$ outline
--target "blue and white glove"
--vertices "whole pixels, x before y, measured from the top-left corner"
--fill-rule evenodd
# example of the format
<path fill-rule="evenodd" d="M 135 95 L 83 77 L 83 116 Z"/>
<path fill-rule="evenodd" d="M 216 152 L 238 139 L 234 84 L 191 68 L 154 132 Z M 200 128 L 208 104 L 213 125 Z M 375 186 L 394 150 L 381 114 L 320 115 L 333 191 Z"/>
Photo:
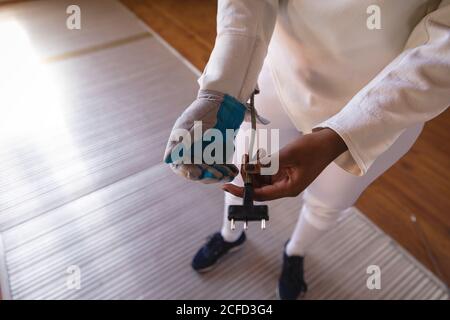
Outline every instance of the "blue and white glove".
<path fill-rule="evenodd" d="M 164 155 L 164 161 L 169 164 L 174 172 L 188 179 L 198 181 L 203 183 L 228 182 L 233 180 L 238 175 L 239 171 L 237 167 L 230 162 L 233 154 L 229 155 L 224 151 L 231 149 L 234 153 L 234 139 L 235 135 L 226 134 L 226 129 L 231 129 L 236 132 L 241 125 L 249 108 L 249 106 L 228 95 L 219 92 L 208 90 L 200 90 L 196 99 L 182 114 L 176 121 L 172 130 Z M 220 131 L 223 138 L 223 162 L 206 164 L 202 159 L 195 158 L 192 154 L 195 154 L 194 150 L 199 147 L 202 152 L 212 142 L 204 141 L 204 135 L 208 130 L 213 128 Z M 197 121 L 201 121 L 202 129 L 201 137 L 194 137 L 194 122 L 198 125 Z M 185 145 L 187 140 L 190 145 Z M 185 134 L 180 135 L 183 131 Z M 184 154 L 186 151 L 189 155 Z"/>

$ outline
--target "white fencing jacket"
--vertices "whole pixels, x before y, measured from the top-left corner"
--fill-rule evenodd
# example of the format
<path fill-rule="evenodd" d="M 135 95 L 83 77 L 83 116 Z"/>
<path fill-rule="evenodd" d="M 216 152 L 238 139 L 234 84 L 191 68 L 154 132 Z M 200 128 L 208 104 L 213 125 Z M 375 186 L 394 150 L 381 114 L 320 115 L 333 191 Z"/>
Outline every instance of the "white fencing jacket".
<path fill-rule="evenodd" d="M 349 150 L 336 159 L 336 163 L 349 172 L 359 175 L 364 174 L 379 155 L 386 151 L 406 128 L 431 119 L 446 109 L 450 104 L 450 0 L 219 0 L 216 42 L 208 63 L 199 81 L 200 88 L 221 91 L 246 102 L 254 87 L 267 54 L 279 96 L 284 108 L 299 131 L 307 133 L 317 127 L 329 127 L 338 133 L 346 143 Z"/>

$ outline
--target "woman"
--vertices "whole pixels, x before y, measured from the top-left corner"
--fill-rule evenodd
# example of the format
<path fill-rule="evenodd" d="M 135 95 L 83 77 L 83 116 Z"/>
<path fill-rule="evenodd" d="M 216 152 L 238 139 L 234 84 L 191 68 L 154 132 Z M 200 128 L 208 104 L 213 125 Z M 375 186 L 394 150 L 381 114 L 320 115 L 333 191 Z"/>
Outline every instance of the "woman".
<path fill-rule="evenodd" d="M 261 95 L 257 105 L 261 115 L 271 114 L 271 127 L 280 129 L 282 147 L 279 151 L 279 171 L 255 189 L 255 200 L 264 201 L 303 194 L 302 210 L 294 231 L 284 249 L 282 270 L 278 285 L 279 296 L 283 299 L 295 299 L 307 290 L 303 274 L 303 261 L 307 247 L 335 224 L 341 212 L 354 204 L 366 187 L 408 151 L 419 135 L 424 122 L 435 117 L 450 105 L 450 1 L 414 0 L 385 1 L 377 0 L 370 1 L 258 0 L 219 0 L 216 43 L 206 68 L 199 80 L 200 88 L 199 95 L 174 124 L 174 132 L 184 128 L 193 136 L 193 121 L 203 121 L 203 128 L 238 129 L 246 113 L 246 102 L 255 88 L 266 58 L 272 78 L 265 67 L 260 78 Z M 190 164 L 175 160 L 172 155 L 179 141 L 172 133 L 166 150 L 165 159 L 177 173 L 190 179 L 205 182 L 232 180 L 238 173 L 236 164 Z M 246 238 L 241 227 L 231 231 L 226 216 L 222 230 L 214 234 L 195 256 L 192 265 L 197 272 L 209 270 L 220 257 L 243 244 Z M 241 178 L 235 178 L 232 184 L 225 184 L 225 215 L 229 204 L 240 203 L 243 192 Z M 244 143 L 240 133 L 236 139 L 238 145 Z"/>

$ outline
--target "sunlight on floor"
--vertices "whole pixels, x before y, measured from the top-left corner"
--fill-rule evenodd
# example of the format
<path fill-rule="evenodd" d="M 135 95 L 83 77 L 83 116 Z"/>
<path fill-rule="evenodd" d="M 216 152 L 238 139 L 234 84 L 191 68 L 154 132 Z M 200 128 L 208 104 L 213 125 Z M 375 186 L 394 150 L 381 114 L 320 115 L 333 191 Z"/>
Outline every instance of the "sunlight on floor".
<path fill-rule="evenodd" d="M 7 152 L 7 157 L 3 165 L 7 167 L 0 175 L 2 182 L 0 190 L 13 186 L 20 188 L 25 194 L 29 194 L 30 183 L 34 183 L 36 166 L 40 162 L 44 165 L 48 173 L 47 178 L 51 180 L 53 187 L 64 187 L 70 179 L 87 173 L 84 162 L 76 145 L 73 140 L 65 118 L 70 105 L 63 99 L 63 92 L 62 82 L 54 68 L 41 62 L 28 37 L 27 32 L 18 22 L 12 19 L 0 21 L 0 43 L 3 44 L 0 53 L 0 152 Z M 4 194 L 0 198 L 2 206 L 15 199 Z M 20 150 L 28 150 L 26 155 Z"/>
<path fill-rule="evenodd" d="M 40 62 L 32 47 L 25 31 L 17 22 L 11 20 L 4 22 L 0 22 L 0 43 L 5 44 L 0 52 L 0 69 L 2 73 L 0 77 L 0 138 L 10 140 L 20 138 L 31 138 L 36 142 L 44 142 L 49 139 L 53 139 L 54 133 L 64 129 L 64 120 L 59 106 L 61 102 L 60 91 L 56 82 Z"/>

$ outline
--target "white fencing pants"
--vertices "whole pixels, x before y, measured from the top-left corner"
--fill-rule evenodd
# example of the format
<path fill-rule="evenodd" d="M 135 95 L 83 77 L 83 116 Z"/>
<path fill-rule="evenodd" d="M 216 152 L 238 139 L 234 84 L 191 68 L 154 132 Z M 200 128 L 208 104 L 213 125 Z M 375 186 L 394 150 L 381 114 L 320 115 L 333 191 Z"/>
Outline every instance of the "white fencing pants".
<path fill-rule="evenodd" d="M 303 203 L 297 223 L 286 249 L 288 255 L 304 255 L 307 248 L 337 223 L 341 212 L 354 205 L 361 194 L 375 179 L 383 173 L 402 157 L 412 146 L 421 132 L 423 123 L 406 130 L 389 149 L 378 158 L 364 176 L 355 176 L 342 169 L 333 162 L 320 174 L 302 194 Z M 270 129 L 274 128 L 279 129 L 280 137 L 280 148 L 301 135 L 295 128 L 283 110 L 276 94 L 268 68 L 264 67 L 259 80 L 261 92 L 256 98 L 256 108 L 260 114 L 270 119 L 271 123 L 264 127 Z M 224 218 L 221 233 L 225 240 L 231 242 L 237 240 L 242 232 L 243 225 L 236 222 L 236 230 L 231 230 L 227 216 L 229 204 L 242 204 L 242 199 L 225 192 L 225 199 Z M 243 132 L 249 127 L 249 123 L 244 123 L 236 138 L 236 153 L 243 152 L 246 141 Z M 240 161 L 243 154 L 237 154 L 235 163 L 240 169 Z M 232 182 L 237 185 L 242 186 L 243 182 L 240 176 Z M 278 150 L 270 150 L 274 152 Z"/>

